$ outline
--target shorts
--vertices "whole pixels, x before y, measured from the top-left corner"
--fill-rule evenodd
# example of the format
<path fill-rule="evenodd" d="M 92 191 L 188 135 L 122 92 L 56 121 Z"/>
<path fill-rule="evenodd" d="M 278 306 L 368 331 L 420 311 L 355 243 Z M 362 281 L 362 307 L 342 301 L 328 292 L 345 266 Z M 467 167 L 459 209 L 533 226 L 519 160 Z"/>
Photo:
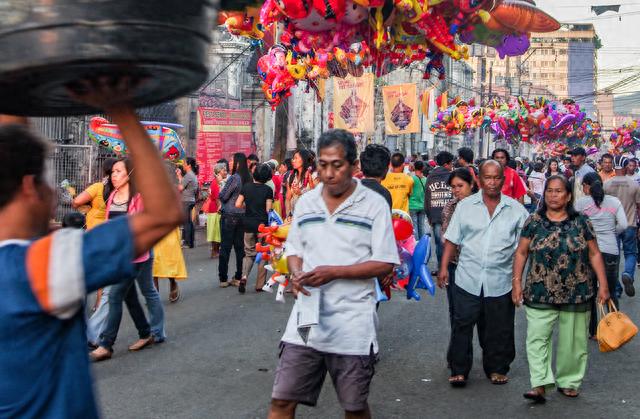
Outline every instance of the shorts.
<path fill-rule="evenodd" d="M 375 372 L 374 367 L 377 358 L 373 353 L 369 355 L 343 355 L 321 352 L 309 347 L 281 342 L 279 361 L 276 371 L 272 395 L 273 399 L 289 401 L 295 401 L 304 405 L 315 406 L 323 385 L 327 371 L 332 379 L 340 404 L 345 411 L 360 411 L 366 408 L 371 380 Z"/>

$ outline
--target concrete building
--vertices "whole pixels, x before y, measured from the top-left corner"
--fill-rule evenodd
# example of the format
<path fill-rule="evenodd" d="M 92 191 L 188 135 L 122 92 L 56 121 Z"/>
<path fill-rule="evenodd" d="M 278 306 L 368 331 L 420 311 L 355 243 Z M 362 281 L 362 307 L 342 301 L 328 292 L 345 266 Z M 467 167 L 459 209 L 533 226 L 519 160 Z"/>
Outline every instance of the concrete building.
<path fill-rule="evenodd" d="M 481 77 L 476 80 L 476 88 L 483 87 L 487 92 L 490 85 L 494 95 L 503 96 L 515 95 L 531 98 L 542 95 L 553 98 L 563 99 L 569 97 L 575 98 L 589 117 L 596 118 L 597 54 L 599 39 L 592 24 L 564 24 L 558 31 L 547 33 L 535 33 L 531 35 L 531 47 L 524 55 L 517 57 L 507 57 L 501 60 L 493 48 L 487 48 L 481 53 L 471 58 L 470 63 L 475 70 L 488 76 L 484 81 Z"/>
<path fill-rule="evenodd" d="M 615 126 L 616 120 L 616 116 L 614 106 L 614 95 L 611 93 L 599 93 L 597 96 L 597 119 L 599 123 L 600 123 L 604 130 L 611 130 Z"/>

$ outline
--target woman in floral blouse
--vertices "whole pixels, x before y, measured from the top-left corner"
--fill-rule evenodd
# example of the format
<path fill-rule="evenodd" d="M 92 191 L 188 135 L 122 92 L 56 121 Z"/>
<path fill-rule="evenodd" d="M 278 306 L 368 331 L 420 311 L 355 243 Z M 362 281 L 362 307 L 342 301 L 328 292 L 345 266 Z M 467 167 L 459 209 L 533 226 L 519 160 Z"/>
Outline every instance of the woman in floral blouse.
<path fill-rule="evenodd" d="M 591 278 L 594 270 L 599 284 L 597 295 L 598 301 L 602 303 L 609 299 L 609 294 L 602 255 L 598 248 L 593 227 L 586 217 L 577 213 L 572 206 L 571 186 L 563 176 L 551 176 L 545 185 L 544 199 L 539 210 L 529 218 L 524 226 L 514 261 L 512 298 L 516 307 L 524 302 L 527 319 L 527 335 L 526 342 L 532 390 L 524 394 L 526 398 L 542 404 L 545 400 L 545 390 L 557 384 L 557 390 L 567 397 L 576 397 L 586 370 L 587 358 L 587 333 L 591 300 L 596 296 Z M 558 340 L 556 358 L 556 378 L 552 370 L 552 335 L 555 323 L 558 323 Z M 523 291 L 521 279 L 528 258 L 531 262 Z"/>
<path fill-rule="evenodd" d="M 467 168 L 460 168 L 453 171 L 449 177 L 448 182 L 454 199 L 450 201 L 444 206 L 442 216 L 442 237 L 444 243 L 444 234 L 447 230 L 450 221 L 459 202 L 473 193 L 477 192 L 477 187 L 471 174 Z M 456 254 L 449 266 L 449 283 L 447 287 L 447 297 L 449 305 L 450 325 L 452 324 L 454 311 L 453 310 L 453 289 L 455 285 L 455 273 L 458 258 Z M 447 362 L 450 363 L 450 344 L 447 353 Z"/>

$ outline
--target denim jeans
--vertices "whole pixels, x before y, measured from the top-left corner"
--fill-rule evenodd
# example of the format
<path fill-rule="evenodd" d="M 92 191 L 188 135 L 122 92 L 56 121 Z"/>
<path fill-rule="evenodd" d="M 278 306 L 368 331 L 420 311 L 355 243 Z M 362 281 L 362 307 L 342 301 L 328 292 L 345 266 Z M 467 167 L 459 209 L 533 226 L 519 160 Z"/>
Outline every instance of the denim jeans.
<path fill-rule="evenodd" d="M 424 210 L 410 210 L 410 214 L 414 227 L 414 235 L 416 240 L 419 241 L 426 233 L 425 228 L 426 214 Z"/>
<path fill-rule="evenodd" d="M 236 268 L 235 279 L 241 279 L 244 254 L 244 235 L 242 219 L 243 215 L 239 215 L 223 214 L 221 218 L 221 242 L 219 264 L 219 281 L 224 282 L 228 281 L 228 266 L 232 247 L 234 247 L 236 259 Z"/>
<path fill-rule="evenodd" d="M 604 272 L 607 277 L 607 285 L 609 288 L 609 293 L 611 296 L 611 300 L 619 310 L 618 296 L 615 291 L 620 282 L 618 279 L 618 275 L 620 268 L 620 255 L 612 255 L 608 253 L 603 253 L 602 258 L 604 261 Z M 593 290 L 596 294 L 591 301 L 591 316 L 589 320 L 589 336 L 595 336 L 598 328 L 598 280 L 595 275 L 592 276 L 593 282 Z"/>
<path fill-rule="evenodd" d="M 525 207 L 526 210 L 531 214 L 538 209 L 541 196 L 540 194 L 535 194 L 535 197 L 536 201 L 534 202 L 533 198 L 532 201 L 530 204 L 526 204 Z"/>
<path fill-rule="evenodd" d="M 143 309 L 138 299 L 135 284 L 137 278 L 145 275 L 145 273 L 151 276 L 152 259 L 136 264 L 135 273 L 133 277 L 111 286 L 109 298 L 109 311 L 106 324 L 100 336 L 100 346 L 111 350 L 116 340 L 122 317 L 122 304 L 124 301 L 141 339 L 148 338 L 151 334 L 151 329 L 146 317 Z"/>
<path fill-rule="evenodd" d="M 149 320 L 151 332 L 157 342 L 162 342 L 166 338 L 164 326 L 164 311 L 159 292 L 155 288 L 153 281 L 152 273 L 153 259 L 149 259 L 145 264 L 147 264 L 136 278 L 136 281 L 141 293 L 145 300 L 147 311 L 149 315 Z M 136 287 L 132 286 L 128 292 L 133 294 L 132 299 L 138 299 Z"/>
<path fill-rule="evenodd" d="M 192 211 L 195 205 L 195 202 L 183 202 L 183 206 L 185 213 L 185 220 L 183 226 L 183 239 L 187 247 L 193 248 L 195 243 L 195 231 L 192 216 Z"/>
<path fill-rule="evenodd" d="M 442 224 L 432 224 L 433 240 L 435 243 L 435 247 L 438 269 L 440 266 L 443 251 L 442 236 Z"/>
<path fill-rule="evenodd" d="M 96 310 L 87 321 L 87 339 L 90 343 L 95 344 L 99 343 L 99 338 L 107 322 L 109 310 L 109 298 L 111 286 L 105 286 L 102 290 L 101 298 L 97 309 Z"/>
<path fill-rule="evenodd" d="M 625 259 L 623 272 L 630 276 L 632 281 L 634 280 L 637 258 L 638 253 L 637 240 L 637 226 L 629 227 L 619 236 L 619 243 L 621 242 Z"/>

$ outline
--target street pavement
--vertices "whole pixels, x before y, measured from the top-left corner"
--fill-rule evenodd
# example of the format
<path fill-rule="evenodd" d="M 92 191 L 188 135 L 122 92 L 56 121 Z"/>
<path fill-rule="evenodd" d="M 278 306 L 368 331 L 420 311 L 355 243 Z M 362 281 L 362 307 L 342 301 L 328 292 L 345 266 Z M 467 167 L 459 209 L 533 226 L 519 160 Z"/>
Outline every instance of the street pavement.
<path fill-rule="evenodd" d="M 188 280 L 181 282 L 182 298 L 177 304 L 168 303 L 168 281 L 161 281 L 161 292 L 165 307 L 167 341 L 137 353 L 128 353 L 126 347 L 138 338 L 128 313 L 124 315 L 113 359 L 93 365 L 95 386 L 102 415 L 106 418 L 266 418 L 278 353 L 278 344 L 294 300 L 289 293 L 285 304 L 276 303 L 274 294 L 254 293 L 255 268 L 246 295 L 240 295 L 236 288 L 218 289 L 217 260 L 209 260 L 209 249 L 198 232 L 199 247 L 185 250 L 189 273 Z M 546 405 L 532 405 L 521 396 L 530 388 L 525 348 L 526 323 L 522 309 L 516 310 L 516 359 L 509 374 L 511 380 L 506 386 L 491 385 L 482 372 L 480 352 L 476 341 L 474 351 L 474 365 L 467 388 L 453 389 L 448 384 L 445 354 L 449 337 L 449 321 L 445 294 L 438 289 L 434 298 L 425 294 L 420 302 L 407 301 L 403 293 L 394 293 L 392 300 L 381 304 L 379 311 L 380 360 L 376 367 L 369 400 L 375 418 L 563 418 L 640 418 L 640 401 L 636 400 L 640 370 L 640 338 L 635 339 L 620 350 L 612 353 L 599 353 L 596 342 L 590 342 L 589 367 L 578 399 L 569 399 L 556 392 L 550 394 Z M 299 418 L 338 418 L 343 416 L 328 376 L 316 408 L 300 406 L 297 412 Z M 640 305 L 639 296 L 634 299 L 623 297 L 621 309 L 640 325 Z"/>

